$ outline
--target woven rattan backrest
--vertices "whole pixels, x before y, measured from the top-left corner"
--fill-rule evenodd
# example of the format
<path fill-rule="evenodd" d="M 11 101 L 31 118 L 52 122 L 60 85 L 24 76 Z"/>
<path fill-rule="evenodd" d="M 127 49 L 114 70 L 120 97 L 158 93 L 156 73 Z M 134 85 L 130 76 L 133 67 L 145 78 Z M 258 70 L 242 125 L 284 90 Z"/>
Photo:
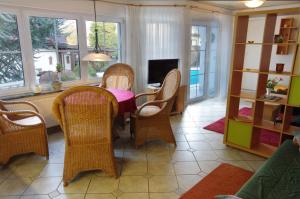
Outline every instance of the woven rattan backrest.
<path fill-rule="evenodd" d="M 111 65 L 105 72 L 102 81 L 102 86 L 105 88 L 112 88 L 124 90 L 131 90 L 132 87 L 134 82 L 134 72 L 132 68 L 129 65 L 121 63 Z"/>
<path fill-rule="evenodd" d="M 55 99 L 53 106 L 53 112 L 55 115 L 64 131 L 67 142 L 71 145 L 81 144 L 90 144 L 102 142 L 111 142 L 111 136 L 112 122 L 118 111 L 118 104 L 115 97 L 109 92 L 102 88 L 87 86 L 79 86 L 66 90 Z"/>

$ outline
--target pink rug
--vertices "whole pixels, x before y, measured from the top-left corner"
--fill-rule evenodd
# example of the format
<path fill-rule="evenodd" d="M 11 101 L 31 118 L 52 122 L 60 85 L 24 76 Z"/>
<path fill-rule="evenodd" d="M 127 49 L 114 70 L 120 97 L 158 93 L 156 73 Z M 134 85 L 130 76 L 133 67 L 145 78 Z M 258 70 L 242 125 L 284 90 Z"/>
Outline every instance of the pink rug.
<path fill-rule="evenodd" d="M 261 133 L 260 141 L 263 143 L 275 146 L 279 146 L 278 145 L 280 139 L 280 135 L 276 132 L 275 132 L 268 130 L 263 129 L 262 128 Z M 204 128 L 204 129 L 212 131 L 219 133 L 224 134 L 225 120 L 225 118 L 223 118 L 205 127 Z M 239 112 L 240 115 L 248 116 L 251 115 L 251 108 L 250 108 L 244 107 L 246 108 L 242 108 Z"/>

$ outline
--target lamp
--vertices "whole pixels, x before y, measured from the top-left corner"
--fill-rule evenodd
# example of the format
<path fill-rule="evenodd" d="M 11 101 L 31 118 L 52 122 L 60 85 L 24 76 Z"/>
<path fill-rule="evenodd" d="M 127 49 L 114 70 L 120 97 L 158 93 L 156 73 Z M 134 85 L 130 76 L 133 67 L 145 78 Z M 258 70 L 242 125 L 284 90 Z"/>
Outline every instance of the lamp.
<path fill-rule="evenodd" d="M 264 2 L 264 0 L 248 0 L 250 1 L 245 1 L 244 3 L 247 7 L 251 8 L 255 8 L 261 6 Z"/>
<path fill-rule="evenodd" d="M 93 0 L 94 6 L 94 14 L 95 30 L 95 47 L 93 51 L 94 52 L 89 53 L 83 57 L 83 61 L 101 62 L 107 62 L 112 60 L 110 56 L 106 54 L 105 53 L 102 49 L 101 51 L 98 41 L 98 33 L 96 17 L 97 16 L 96 11 L 96 0 Z"/>

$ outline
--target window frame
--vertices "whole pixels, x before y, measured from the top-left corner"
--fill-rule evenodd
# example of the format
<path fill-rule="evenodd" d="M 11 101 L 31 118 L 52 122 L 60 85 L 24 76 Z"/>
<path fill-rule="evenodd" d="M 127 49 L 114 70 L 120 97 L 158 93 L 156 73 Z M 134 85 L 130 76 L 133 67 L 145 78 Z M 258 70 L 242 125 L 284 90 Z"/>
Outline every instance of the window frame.
<path fill-rule="evenodd" d="M 23 67 L 24 79 L 24 87 L 15 88 L 11 89 L 0 89 L 0 96 L 12 96 L 24 93 L 29 93 L 33 92 L 35 85 L 36 78 L 35 75 L 35 70 L 33 56 L 32 54 L 33 50 L 31 38 L 30 25 L 29 17 L 34 16 L 38 17 L 61 18 L 77 21 L 77 36 L 79 48 L 80 68 L 80 80 L 69 81 L 63 82 L 63 87 L 65 88 L 78 85 L 91 84 L 98 83 L 102 80 L 88 79 L 87 62 L 81 60 L 88 52 L 86 33 L 86 21 L 94 21 L 94 16 L 90 14 L 80 13 L 63 13 L 59 11 L 53 11 L 40 9 L 19 7 L 13 6 L 0 6 L 0 12 L 5 12 L 16 15 L 17 19 L 19 34 Z M 125 19 L 121 17 L 113 17 L 109 16 L 97 15 L 97 21 L 102 22 L 106 22 L 119 23 L 120 30 L 119 39 L 120 62 L 124 62 L 125 52 L 126 37 L 125 32 Z"/>

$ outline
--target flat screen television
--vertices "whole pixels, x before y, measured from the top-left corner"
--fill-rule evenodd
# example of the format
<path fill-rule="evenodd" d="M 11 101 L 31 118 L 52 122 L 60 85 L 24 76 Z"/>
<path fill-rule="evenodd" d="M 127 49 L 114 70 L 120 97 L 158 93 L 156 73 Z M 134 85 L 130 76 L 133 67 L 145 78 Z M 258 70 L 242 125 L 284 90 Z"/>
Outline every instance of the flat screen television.
<path fill-rule="evenodd" d="M 148 63 L 148 84 L 160 84 L 157 86 L 159 86 L 163 83 L 164 79 L 167 74 L 167 73 L 173 69 L 177 69 L 179 64 L 179 59 L 159 59 L 157 60 L 149 60 Z"/>

